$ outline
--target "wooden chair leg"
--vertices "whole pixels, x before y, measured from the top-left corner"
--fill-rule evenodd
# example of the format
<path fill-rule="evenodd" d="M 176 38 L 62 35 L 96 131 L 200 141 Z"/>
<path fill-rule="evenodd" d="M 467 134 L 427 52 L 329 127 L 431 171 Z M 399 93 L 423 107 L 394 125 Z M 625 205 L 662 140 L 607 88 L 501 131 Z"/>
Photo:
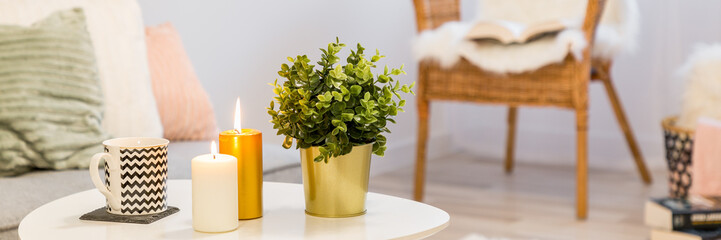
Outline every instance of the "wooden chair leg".
<path fill-rule="evenodd" d="M 426 149 L 428 133 L 428 120 L 430 112 L 429 111 L 429 101 L 425 99 L 421 99 L 419 96 L 417 105 L 419 118 L 418 125 L 418 133 L 417 152 L 415 170 L 414 199 L 414 200 L 419 201 L 423 201 L 425 180 L 426 164 Z"/>
<path fill-rule="evenodd" d="M 586 219 L 588 210 L 588 200 L 587 198 L 588 194 L 587 190 L 588 184 L 587 147 L 588 149 L 587 140 L 587 120 L 588 118 L 586 109 L 580 109 L 576 111 L 577 131 L 577 156 L 576 197 L 576 214 L 578 219 Z"/>
<path fill-rule="evenodd" d="M 611 80 L 610 76 L 608 76 L 600 79 L 603 83 L 615 114 L 618 122 L 624 134 L 630 150 L 633 156 L 635 163 L 643 181 L 647 184 L 650 184 L 652 181 L 651 177 L 647 169 L 640 151 L 634 136 L 629 125 L 621 104 Z"/>
<path fill-rule="evenodd" d="M 507 118 L 508 124 L 506 148 L 505 163 L 505 169 L 506 173 L 512 173 L 514 164 L 514 151 L 515 139 L 517 120 L 517 107 L 511 106 L 508 110 L 508 116 Z"/>

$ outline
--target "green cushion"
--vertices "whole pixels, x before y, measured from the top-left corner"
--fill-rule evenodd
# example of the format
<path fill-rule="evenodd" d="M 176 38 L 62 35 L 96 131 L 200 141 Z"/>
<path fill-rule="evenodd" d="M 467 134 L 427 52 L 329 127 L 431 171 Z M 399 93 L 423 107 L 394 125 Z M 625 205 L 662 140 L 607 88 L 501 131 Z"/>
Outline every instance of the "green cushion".
<path fill-rule="evenodd" d="M 94 52 L 90 38 L 85 26 L 85 18 L 81 8 L 56 12 L 29 27 L 0 25 L 0 176 L 17 175 L 35 168 L 50 169 L 87 168 L 91 154 L 102 151 L 101 142 L 109 137 L 100 127 L 103 105 Z"/>

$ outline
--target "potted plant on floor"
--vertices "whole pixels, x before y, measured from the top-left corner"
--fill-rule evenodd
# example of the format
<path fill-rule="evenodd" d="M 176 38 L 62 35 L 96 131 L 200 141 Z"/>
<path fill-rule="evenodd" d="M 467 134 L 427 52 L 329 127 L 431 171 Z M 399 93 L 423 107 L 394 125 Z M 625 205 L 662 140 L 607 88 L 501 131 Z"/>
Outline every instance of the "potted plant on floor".
<path fill-rule="evenodd" d="M 300 151 L 307 214 L 324 217 L 347 217 L 365 214 L 365 201 L 368 185 L 371 154 L 383 156 L 386 149 L 386 138 L 383 133 L 390 133 L 387 122 L 396 123 L 393 119 L 406 103 L 399 93 L 412 93 L 412 85 L 401 84 L 391 76 L 404 74 L 403 67 L 390 69 L 386 66 L 381 74 L 374 75 L 371 71 L 382 57 L 376 49 L 376 54 L 369 59 L 364 56 L 364 49 L 359 43 L 346 59 L 346 65 L 341 64 L 341 58 L 336 55 L 346 45 L 337 41 L 328 45 L 327 49 L 322 49 L 321 59 L 316 67 L 306 55 L 289 58 L 290 64 L 282 64 L 278 74 L 286 80 L 280 85 L 277 80 L 272 85 L 277 96 L 270 103 L 268 111 L 272 118 L 271 122 L 279 135 L 285 135 L 283 146 L 290 149 L 294 138 Z"/>

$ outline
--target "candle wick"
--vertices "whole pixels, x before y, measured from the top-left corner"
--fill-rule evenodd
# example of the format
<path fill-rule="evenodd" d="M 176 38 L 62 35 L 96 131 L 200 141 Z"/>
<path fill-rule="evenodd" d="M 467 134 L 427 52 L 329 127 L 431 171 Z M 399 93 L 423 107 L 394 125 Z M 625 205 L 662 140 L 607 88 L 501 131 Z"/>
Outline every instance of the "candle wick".
<path fill-rule="evenodd" d="M 240 129 L 234 129 L 234 130 L 236 134 L 240 134 L 241 130 L 240 132 Z"/>
<path fill-rule="evenodd" d="M 212 155 L 214 160 L 215 158 L 216 160 L 216 155 L 215 154 Z"/>

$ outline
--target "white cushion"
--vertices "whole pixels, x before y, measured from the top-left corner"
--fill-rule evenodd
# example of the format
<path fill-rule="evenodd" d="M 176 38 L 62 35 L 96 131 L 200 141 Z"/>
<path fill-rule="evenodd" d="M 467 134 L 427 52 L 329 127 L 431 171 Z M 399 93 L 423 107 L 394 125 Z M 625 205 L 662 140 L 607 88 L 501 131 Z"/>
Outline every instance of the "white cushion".
<path fill-rule="evenodd" d="M 105 130 L 115 137 L 131 136 L 162 137 L 162 127 L 152 91 L 147 59 L 144 30 L 140 8 L 135 0 L 2 0 L 0 4 L 0 24 L 6 24 L 29 25 L 57 10 L 68 9 L 76 7 L 82 7 L 86 15 L 88 29 L 94 46 L 105 103 L 105 110 L 102 125 Z"/>

